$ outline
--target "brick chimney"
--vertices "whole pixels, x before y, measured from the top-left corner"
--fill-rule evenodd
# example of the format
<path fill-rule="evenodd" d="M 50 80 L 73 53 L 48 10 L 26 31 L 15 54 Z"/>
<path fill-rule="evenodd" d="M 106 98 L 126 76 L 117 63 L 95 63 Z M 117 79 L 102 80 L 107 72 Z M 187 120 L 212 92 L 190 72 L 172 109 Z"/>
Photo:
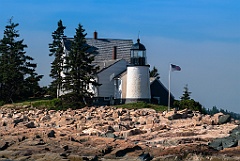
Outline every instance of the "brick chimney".
<path fill-rule="evenodd" d="M 114 46 L 113 48 L 112 59 L 115 60 L 117 59 L 117 46 Z"/>
<path fill-rule="evenodd" d="M 95 30 L 94 35 L 94 39 L 98 39 L 98 34 Z"/>

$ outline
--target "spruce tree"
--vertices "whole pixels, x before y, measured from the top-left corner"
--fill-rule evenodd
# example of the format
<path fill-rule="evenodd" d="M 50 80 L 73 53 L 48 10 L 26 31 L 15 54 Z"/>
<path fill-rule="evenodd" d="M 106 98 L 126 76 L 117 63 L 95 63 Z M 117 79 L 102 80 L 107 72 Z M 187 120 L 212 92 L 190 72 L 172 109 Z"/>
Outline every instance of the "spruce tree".
<path fill-rule="evenodd" d="M 64 76 L 63 86 L 64 90 L 69 91 L 70 91 L 69 95 L 71 95 L 72 101 L 80 101 L 85 103 L 86 105 L 85 99 L 86 97 L 90 97 L 94 94 L 90 92 L 89 92 L 87 88 L 90 83 L 95 86 L 100 85 L 95 81 L 94 76 L 99 68 L 91 64 L 94 60 L 94 53 L 96 52 L 94 48 L 86 43 L 86 41 L 85 36 L 88 35 L 83 32 L 85 31 L 83 28 L 81 24 L 79 24 L 77 30 L 76 28 L 76 33 L 73 40 L 71 44 L 71 50 L 68 55 L 67 54 L 65 58 L 66 60 L 65 64 L 64 69 L 65 78 Z"/>
<path fill-rule="evenodd" d="M 25 90 L 21 90 L 26 92 L 25 96 L 27 97 L 31 97 L 32 96 L 37 97 L 42 96 L 41 90 L 42 91 L 41 87 L 40 87 L 38 82 L 42 79 L 43 75 L 38 75 L 36 72 L 32 72 L 28 74 L 28 77 L 26 77 L 25 82 Z M 35 71 L 35 69 L 33 70 Z"/>
<path fill-rule="evenodd" d="M 35 74 L 35 69 L 37 65 L 30 62 L 34 59 L 31 57 L 26 55 L 25 48 L 27 48 L 27 45 L 22 43 L 25 40 L 17 40 L 20 36 L 15 28 L 20 25 L 17 23 L 13 23 L 11 18 L 9 21 L 9 25 L 6 26 L 4 32 L 3 39 L 0 40 L 0 100 L 4 101 L 5 102 L 13 102 L 13 100 L 20 99 L 27 95 L 25 89 L 32 90 L 29 88 L 31 88 L 26 80 L 29 76 L 34 75 L 35 78 L 38 78 L 35 83 L 36 83 L 40 80 L 42 76 L 37 76 L 36 72 Z"/>
<path fill-rule="evenodd" d="M 159 74 L 157 68 L 154 66 L 152 70 L 150 72 L 150 77 L 159 77 L 160 79 Z"/>
<path fill-rule="evenodd" d="M 186 86 L 184 88 L 184 92 L 182 96 L 179 98 L 182 100 L 190 100 L 190 96 L 191 92 L 189 92 L 187 83 Z"/>
<path fill-rule="evenodd" d="M 62 43 L 64 35 L 64 31 L 66 28 L 67 27 L 63 26 L 62 22 L 60 19 L 58 23 L 58 27 L 52 34 L 53 42 L 49 44 L 49 49 L 51 53 L 50 52 L 49 56 L 53 56 L 54 58 L 53 62 L 51 64 L 51 71 L 50 75 L 53 79 L 53 81 L 51 83 L 51 88 L 53 88 L 56 92 L 56 96 L 59 97 L 59 90 L 61 89 L 62 85 L 62 81 L 63 81 L 61 73 L 63 69 L 63 59 L 64 61 L 63 52 L 64 49 Z"/>
<path fill-rule="evenodd" d="M 204 112 L 202 113 L 206 112 L 204 108 L 202 108 L 202 105 L 198 102 L 193 99 L 190 98 L 190 96 L 191 92 L 189 92 L 187 83 L 185 87 L 184 86 L 184 91 L 182 96 L 179 98 L 182 100 L 175 100 L 174 102 L 174 106 L 179 109 L 187 109 L 185 108 L 190 109 L 195 111 Z"/>

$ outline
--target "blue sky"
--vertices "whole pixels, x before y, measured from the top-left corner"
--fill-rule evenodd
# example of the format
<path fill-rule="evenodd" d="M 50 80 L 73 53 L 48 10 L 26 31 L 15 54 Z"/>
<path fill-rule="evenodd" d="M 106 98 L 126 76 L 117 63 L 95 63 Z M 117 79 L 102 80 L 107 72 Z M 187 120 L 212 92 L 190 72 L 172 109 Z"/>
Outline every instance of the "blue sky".
<path fill-rule="evenodd" d="M 61 19 L 66 27 L 65 33 L 67 37 L 72 37 L 75 33 L 75 29 L 80 22 L 86 30 L 87 37 L 92 37 L 94 31 L 97 31 L 100 38 L 110 38 L 133 39 L 135 43 L 139 32 L 141 41 L 145 46 L 147 50 L 148 63 L 152 66 L 156 66 L 159 71 L 163 84 L 168 88 L 168 78 L 169 64 L 172 63 L 178 65 L 182 68 L 182 72 L 171 72 L 171 90 L 173 94 L 177 99 L 182 95 L 184 86 L 188 84 L 189 89 L 192 93 L 191 97 L 207 108 L 217 107 L 240 113 L 240 72 L 239 68 L 240 60 L 240 0 L 81 0 L 71 0 L 67 1 L 63 0 L 0 0 L 0 38 L 2 38 L 4 29 L 9 19 L 13 16 L 13 21 L 21 25 L 17 28 L 20 32 L 20 36 L 28 46 L 27 53 L 35 59 L 34 62 L 38 64 L 37 72 L 44 75 L 40 85 L 48 85 L 51 80 L 49 76 L 50 70 L 50 62 L 53 60 L 49 56 L 48 44 L 52 41 L 51 34 L 57 27 L 57 22 Z"/>

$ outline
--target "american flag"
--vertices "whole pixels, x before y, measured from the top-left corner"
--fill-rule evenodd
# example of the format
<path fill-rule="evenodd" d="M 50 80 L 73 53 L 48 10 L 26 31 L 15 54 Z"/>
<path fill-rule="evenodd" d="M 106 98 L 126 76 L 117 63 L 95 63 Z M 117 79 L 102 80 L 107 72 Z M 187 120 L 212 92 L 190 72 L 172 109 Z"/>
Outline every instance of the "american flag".
<path fill-rule="evenodd" d="M 179 66 L 171 64 L 171 67 L 172 71 L 181 71 L 181 68 Z"/>

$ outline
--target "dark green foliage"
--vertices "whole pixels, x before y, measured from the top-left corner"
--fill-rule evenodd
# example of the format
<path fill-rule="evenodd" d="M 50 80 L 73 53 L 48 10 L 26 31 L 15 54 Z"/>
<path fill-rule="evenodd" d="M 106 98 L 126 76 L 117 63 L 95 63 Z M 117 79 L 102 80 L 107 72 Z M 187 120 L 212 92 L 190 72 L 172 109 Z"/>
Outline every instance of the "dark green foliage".
<path fill-rule="evenodd" d="M 81 95 L 77 95 L 76 93 L 69 93 L 67 94 L 62 96 L 61 99 L 61 101 L 62 99 L 61 104 L 58 105 L 57 108 L 66 109 L 70 108 L 73 109 L 77 109 L 82 108 L 86 106 L 84 102 L 81 99 Z"/>
<path fill-rule="evenodd" d="M 43 90 L 42 89 L 39 85 L 38 82 L 42 79 L 43 75 L 39 75 L 36 73 L 30 73 L 28 77 L 25 80 L 25 86 L 23 87 L 26 87 L 22 90 L 26 92 L 26 96 L 29 97 L 39 97 L 43 95 L 45 93 L 41 91 Z"/>
<path fill-rule="evenodd" d="M 199 111 L 202 112 L 202 105 L 198 102 L 194 101 L 196 100 L 191 99 L 189 100 L 180 100 L 182 101 L 176 100 L 174 102 L 174 107 L 176 107 L 181 110 L 182 109 L 187 109 L 185 108 L 190 109 L 195 111 Z"/>
<path fill-rule="evenodd" d="M 56 93 L 57 95 L 56 88 L 51 85 L 47 87 L 45 86 L 41 89 L 46 92 L 44 93 L 47 95 L 48 95 L 53 98 L 56 98 L 57 97 Z"/>
<path fill-rule="evenodd" d="M 181 110 L 182 109 L 186 109 L 184 108 L 190 109 L 196 111 L 204 112 L 202 110 L 202 106 L 198 101 L 197 103 L 194 99 L 190 99 L 190 94 L 192 93 L 188 91 L 188 86 L 187 84 L 184 88 L 184 92 L 182 96 L 181 97 L 180 96 L 181 100 L 175 100 L 173 104 L 174 106 L 175 107 Z"/>
<path fill-rule="evenodd" d="M 188 91 L 188 86 L 187 84 L 184 88 L 184 92 L 182 96 L 179 98 L 182 100 L 190 100 L 190 96 L 191 92 Z"/>
<path fill-rule="evenodd" d="M 204 108 L 203 109 L 205 112 L 205 114 L 213 115 L 217 113 L 221 112 L 226 115 L 229 115 L 233 118 L 237 120 L 240 120 L 240 114 L 238 114 L 233 112 L 227 111 L 229 110 L 219 109 L 215 106 L 213 106 L 212 109 L 208 109 Z"/>
<path fill-rule="evenodd" d="M 150 72 L 150 77 L 159 77 L 160 79 L 159 74 L 157 68 L 154 66 L 152 70 Z"/>
<path fill-rule="evenodd" d="M 37 91 L 38 85 L 38 81 L 43 77 L 36 74 L 35 69 L 37 65 L 30 62 L 34 59 L 31 57 L 26 55 L 25 48 L 27 48 L 27 45 L 23 44 L 23 40 L 17 40 L 19 36 L 18 32 L 15 28 L 20 24 L 16 23 L 13 23 L 11 18 L 9 24 L 5 27 L 3 39 L 0 40 L 0 100 L 4 101 L 5 103 L 9 102 L 13 102 L 15 100 L 23 99 L 31 95 Z"/>
<path fill-rule="evenodd" d="M 4 105 L 4 101 L 1 101 L 0 99 L 0 106 L 3 106 Z"/>
<path fill-rule="evenodd" d="M 56 97 L 59 97 L 59 93 L 56 92 L 60 90 L 56 90 L 59 89 L 62 87 L 62 83 L 63 79 L 61 75 L 61 73 L 63 69 L 63 64 L 64 60 L 63 53 L 64 48 L 62 43 L 64 35 L 64 31 L 66 27 L 64 26 L 63 25 L 61 20 L 60 19 L 58 23 L 58 27 L 52 34 L 53 42 L 49 44 L 49 49 L 51 53 L 50 52 L 49 56 L 54 56 L 54 59 L 52 63 L 51 64 L 51 71 L 50 75 L 53 79 L 53 81 L 51 83 L 51 88 L 54 89 L 55 93 L 56 93 Z"/>
<path fill-rule="evenodd" d="M 212 109 L 208 109 L 207 112 L 207 114 L 212 115 L 213 115 L 220 112 L 220 110 L 215 106 L 213 106 Z"/>
<path fill-rule="evenodd" d="M 202 107 L 202 112 L 201 113 L 205 115 L 207 114 L 207 109 L 204 107 Z"/>
<path fill-rule="evenodd" d="M 96 51 L 90 46 L 86 43 L 86 41 L 84 32 L 85 30 L 81 27 L 83 26 L 79 24 L 75 34 L 74 39 L 71 45 L 71 50 L 68 55 L 65 56 L 64 72 L 65 76 L 63 82 L 63 89 L 67 91 L 71 91 L 64 97 L 69 97 L 69 99 L 72 103 L 75 102 L 82 102 L 86 103 L 85 99 L 93 96 L 93 93 L 89 92 L 88 90 L 88 86 L 90 83 L 95 86 L 99 85 L 95 80 L 94 76 L 96 73 L 98 69 L 98 67 L 92 65 L 92 63 L 94 59 L 94 54 Z"/>

